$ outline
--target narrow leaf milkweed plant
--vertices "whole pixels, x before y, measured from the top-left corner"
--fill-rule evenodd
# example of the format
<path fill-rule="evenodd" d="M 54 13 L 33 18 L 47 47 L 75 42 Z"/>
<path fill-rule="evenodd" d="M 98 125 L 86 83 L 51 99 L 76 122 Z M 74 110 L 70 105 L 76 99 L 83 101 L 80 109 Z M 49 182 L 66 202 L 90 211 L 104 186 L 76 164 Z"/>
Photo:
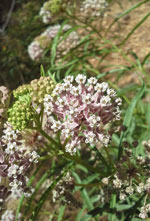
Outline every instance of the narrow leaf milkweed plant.
<path fill-rule="evenodd" d="M 34 189 L 27 186 L 28 181 L 27 172 L 32 164 L 37 164 L 40 159 L 40 154 L 39 147 L 44 145 L 50 148 L 46 151 L 62 152 L 66 158 L 76 160 L 75 156 L 77 151 L 88 146 L 93 147 L 99 143 L 107 147 L 111 139 L 111 135 L 109 133 L 109 124 L 114 121 L 120 120 L 120 111 L 121 99 L 117 97 L 115 90 L 110 88 L 106 82 L 98 83 L 95 77 L 88 78 L 82 74 L 78 74 L 75 78 L 72 76 L 67 76 L 62 83 L 55 84 L 49 77 L 41 77 L 40 79 L 32 81 L 29 85 L 24 85 L 13 91 L 15 101 L 8 110 L 8 120 L 4 124 L 4 128 L 2 132 L 1 143 L 0 161 L 1 165 L 0 170 L 2 180 L 7 180 L 8 185 L 1 186 L 1 188 L 5 188 L 7 192 L 2 197 L 2 201 L 5 201 L 6 195 L 11 194 L 14 198 L 16 194 L 20 197 L 23 192 L 25 197 L 30 197 L 34 191 Z M 31 137 L 35 139 L 32 141 Z M 76 163 L 80 162 L 78 159 Z"/>

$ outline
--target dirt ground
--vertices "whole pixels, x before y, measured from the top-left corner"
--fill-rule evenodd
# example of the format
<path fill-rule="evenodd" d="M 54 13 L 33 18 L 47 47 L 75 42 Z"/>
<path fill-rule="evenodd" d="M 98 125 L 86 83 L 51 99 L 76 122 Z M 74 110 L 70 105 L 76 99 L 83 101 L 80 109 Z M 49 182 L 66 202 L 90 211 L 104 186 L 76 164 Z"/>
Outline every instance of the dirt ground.
<path fill-rule="evenodd" d="M 101 64 L 100 70 L 104 71 L 108 71 L 112 68 L 102 68 L 103 66 L 108 65 L 117 66 L 121 67 L 125 65 L 131 65 L 133 60 L 135 63 L 135 58 L 131 55 L 132 51 L 138 57 L 141 62 L 148 53 L 150 53 L 150 1 L 146 3 L 135 9 L 117 21 L 112 27 L 106 36 L 106 39 L 110 39 L 113 44 L 119 45 L 127 36 L 142 19 L 146 16 L 148 17 L 145 20 L 132 34 L 127 41 L 123 45 L 118 47 L 120 52 L 113 52 L 108 55 Z M 127 10 L 133 6 L 141 1 L 134 0 L 134 1 L 123 0 L 121 1 L 111 3 L 109 7 L 107 12 L 107 16 L 102 20 L 102 25 L 106 31 L 107 29 L 114 19 L 118 17 L 123 11 Z M 119 80 L 119 85 L 122 86 L 126 83 L 126 84 L 134 82 L 138 83 L 138 78 L 137 73 L 133 71 L 132 73 L 128 73 Z M 147 74 L 150 70 L 150 65 L 146 64 L 144 67 Z M 92 63 L 93 65 L 97 64 L 93 58 Z M 115 80 L 116 78 L 111 76 L 111 81 Z M 127 57 L 123 56 L 122 53 L 123 52 Z M 108 44 L 108 48 L 110 47 Z"/>

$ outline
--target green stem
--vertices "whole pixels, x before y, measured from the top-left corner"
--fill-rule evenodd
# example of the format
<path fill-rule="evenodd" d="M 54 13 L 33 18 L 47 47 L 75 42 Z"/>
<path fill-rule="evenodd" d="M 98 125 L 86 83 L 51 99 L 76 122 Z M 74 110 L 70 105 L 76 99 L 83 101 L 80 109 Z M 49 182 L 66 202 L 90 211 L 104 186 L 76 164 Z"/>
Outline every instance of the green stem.
<path fill-rule="evenodd" d="M 107 147 L 104 147 L 104 149 L 108 158 L 108 159 L 110 162 L 114 170 L 114 164 L 112 160 L 108 150 Z"/>
<path fill-rule="evenodd" d="M 64 153 L 63 154 L 65 157 L 74 161 L 77 163 L 82 165 L 89 169 L 89 170 L 93 172 L 100 173 L 99 169 L 97 168 L 95 168 L 90 165 L 84 161 L 80 158 L 76 157 L 78 156 L 73 156 L 68 153 L 63 151 Z"/>
<path fill-rule="evenodd" d="M 82 165 L 89 169 L 90 171 L 98 173 L 103 174 L 101 173 L 100 173 L 100 169 L 96 168 L 95 168 L 84 161 L 80 158 L 76 156 L 73 156 L 66 152 L 65 151 L 65 147 L 63 145 L 59 144 L 52 138 L 48 135 L 41 129 L 38 131 L 48 140 L 56 146 L 56 148 L 57 150 L 60 145 L 60 149 L 63 153 L 62 156 L 64 155 L 65 157 L 76 162 L 77 163 Z"/>
<path fill-rule="evenodd" d="M 55 140 L 45 133 L 46 132 L 41 129 L 39 129 L 39 131 L 41 134 L 42 135 L 49 141 L 55 145 L 57 148 L 58 146 L 58 144 Z"/>
<path fill-rule="evenodd" d="M 97 183 L 85 184 L 75 183 L 75 186 L 88 187 L 101 186 L 101 183 Z"/>

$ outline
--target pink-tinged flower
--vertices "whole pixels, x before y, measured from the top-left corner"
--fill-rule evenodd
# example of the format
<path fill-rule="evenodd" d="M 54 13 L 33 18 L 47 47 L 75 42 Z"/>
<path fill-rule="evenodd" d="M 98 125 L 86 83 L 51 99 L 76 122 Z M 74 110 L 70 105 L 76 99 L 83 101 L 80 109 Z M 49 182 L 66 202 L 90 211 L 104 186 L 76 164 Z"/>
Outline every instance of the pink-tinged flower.
<path fill-rule="evenodd" d="M 121 103 L 121 99 L 116 97 L 116 92 L 112 89 L 110 89 L 108 84 L 104 82 L 102 83 L 97 83 L 97 79 L 93 77 L 87 80 L 85 75 L 79 74 L 74 80 L 73 76 L 68 76 L 64 79 L 64 83 L 57 85 L 53 92 L 53 96 L 46 95 L 44 101 L 44 111 L 47 116 L 47 122 L 48 128 L 51 128 L 53 132 L 60 131 L 61 135 L 61 140 L 62 144 L 68 137 L 69 140 L 66 146 L 66 151 L 72 154 L 85 143 L 94 146 L 99 142 L 106 146 L 109 144 L 111 137 L 106 129 L 105 129 L 107 124 L 120 119 L 120 111 L 119 107 Z"/>

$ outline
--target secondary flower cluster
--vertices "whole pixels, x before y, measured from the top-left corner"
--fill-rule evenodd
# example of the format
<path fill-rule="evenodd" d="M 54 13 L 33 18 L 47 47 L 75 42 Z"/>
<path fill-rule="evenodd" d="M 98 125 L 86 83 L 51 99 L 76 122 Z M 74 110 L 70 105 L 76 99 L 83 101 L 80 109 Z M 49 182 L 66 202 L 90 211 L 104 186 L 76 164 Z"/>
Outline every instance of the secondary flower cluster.
<path fill-rule="evenodd" d="M 88 16 L 90 18 L 94 17 L 98 17 L 98 16 L 102 15 L 102 12 L 103 14 L 108 4 L 107 3 L 105 0 L 85 0 L 84 2 L 83 0 L 82 6 L 81 4 L 80 11 L 84 14 L 82 15 L 87 17 Z"/>
<path fill-rule="evenodd" d="M 120 161 L 116 165 L 116 171 L 115 175 L 107 177 L 104 177 L 102 180 L 103 188 L 101 196 L 102 203 L 106 200 L 110 200 L 110 198 L 111 194 L 107 197 L 108 193 L 108 189 L 112 189 L 111 193 L 117 191 L 117 195 L 118 194 L 121 201 L 125 201 L 128 197 L 134 194 L 138 196 L 142 195 L 140 194 L 145 194 L 145 197 L 144 204 L 141 208 L 141 210 L 139 216 L 140 218 L 145 219 L 149 216 L 146 214 L 150 212 L 150 204 L 146 204 L 146 198 L 147 200 L 150 192 L 150 177 L 149 179 L 150 171 L 149 173 L 150 165 L 150 141 L 144 141 L 143 144 L 145 148 L 145 156 L 138 155 L 135 157 L 133 153 L 134 151 L 133 147 L 134 149 L 137 145 L 137 142 L 133 142 L 132 148 L 127 142 L 124 142 L 124 152 L 122 156 Z"/>
<path fill-rule="evenodd" d="M 45 2 L 43 6 L 41 8 L 39 14 L 42 18 L 43 23 L 45 23 L 46 24 L 51 22 L 55 14 L 59 12 L 61 4 L 61 0 L 50 0 L 46 2 Z"/>
<path fill-rule="evenodd" d="M 74 76 L 69 76 L 64 79 L 64 83 L 57 84 L 53 92 L 53 96 L 49 95 L 46 95 L 44 101 L 44 111 L 47 116 L 47 127 L 51 129 L 54 133 L 55 132 L 61 131 L 61 139 L 62 145 L 67 138 L 68 141 L 65 147 L 67 152 L 73 154 L 76 150 L 80 148 L 81 144 L 95 145 L 99 142 L 106 146 L 109 144 L 111 137 L 109 134 L 108 124 L 116 120 L 120 120 L 120 111 L 119 107 L 121 104 L 121 99 L 116 96 L 116 93 L 113 89 L 109 88 L 108 84 L 104 82 L 102 83 L 97 83 L 97 79 L 94 77 L 87 79 L 85 75 L 79 74 L 75 79 L 74 83 Z"/>
<path fill-rule="evenodd" d="M 2 146 L 0 154 L 0 175 L 2 179 L 6 179 L 8 181 L 5 183 L 9 183 L 9 188 L 12 194 L 16 195 L 16 191 L 19 191 L 20 193 L 24 193 L 25 196 L 28 197 L 32 191 L 32 189 L 30 189 L 26 186 L 28 181 L 28 177 L 27 179 L 26 174 L 27 171 L 33 163 L 38 163 L 38 160 L 39 156 L 36 151 L 31 149 L 31 147 L 26 145 L 25 141 L 22 136 L 22 134 L 17 130 L 13 130 L 12 126 L 7 122 L 4 126 L 3 134 L 1 142 L 1 146 Z"/>
<path fill-rule="evenodd" d="M 105 0 L 86 0 L 77 2 L 74 0 L 68 0 L 70 1 L 62 0 L 50 0 L 46 2 L 45 2 L 43 6 L 41 8 L 39 14 L 42 18 L 43 23 L 47 24 L 52 22 L 55 23 L 58 19 L 58 11 L 59 13 L 59 18 L 63 19 L 67 17 L 67 13 L 65 13 L 66 9 L 68 9 L 75 17 L 77 13 L 78 17 L 79 15 L 79 10 L 83 17 L 90 19 L 103 15 L 108 5 L 107 1 Z"/>
<path fill-rule="evenodd" d="M 58 24 L 58 25 L 51 26 L 46 29 L 40 36 L 36 37 L 34 41 L 28 46 L 28 53 L 31 59 L 34 60 L 38 61 L 39 60 L 43 57 L 45 49 L 50 47 L 53 39 L 55 38 L 61 27 L 62 26 Z M 74 31 L 73 30 L 64 40 L 62 36 L 60 39 L 60 42 L 57 47 L 57 51 L 56 58 L 57 59 L 67 54 L 72 48 L 76 47 L 77 44 L 79 40 L 79 38 L 78 34 Z M 71 29 L 71 26 L 66 24 L 66 25 L 63 26 L 62 31 L 64 33 L 70 29 Z"/>

